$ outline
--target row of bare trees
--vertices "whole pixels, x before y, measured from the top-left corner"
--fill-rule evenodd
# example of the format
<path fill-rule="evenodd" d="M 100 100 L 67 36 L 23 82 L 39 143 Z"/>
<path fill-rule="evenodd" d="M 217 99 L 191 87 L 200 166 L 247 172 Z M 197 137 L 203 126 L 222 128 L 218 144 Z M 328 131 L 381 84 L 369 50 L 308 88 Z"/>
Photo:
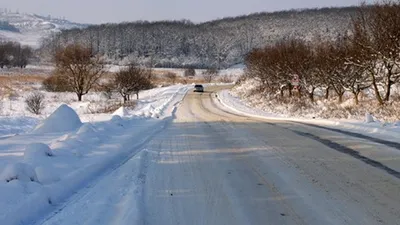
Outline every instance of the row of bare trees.
<path fill-rule="evenodd" d="M 390 101 L 392 86 L 400 82 L 400 2 L 386 2 L 370 6 L 362 5 L 354 17 L 347 33 L 340 35 L 333 41 L 314 40 L 312 43 L 292 38 L 282 40 L 274 45 L 252 51 L 246 58 L 246 63 L 248 70 L 248 76 L 258 79 L 261 83 L 261 90 L 269 94 L 279 94 L 283 97 L 287 91 L 289 97 L 293 96 L 293 89 L 300 95 L 306 95 L 314 102 L 315 90 L 322 89 L 326 91 L 325 97 L 329 98 L 329 93 L 332 89 L 338 97 L 338 101 L 342 102 L 344 93 L 349 92 L 353 94 L 355 103 L 359 104 L 359 95 L 363 90 L 370 89 L 374 91 L 378 104 L 383 105 Z"/>
<path fill-rule="evenodd" d="M 32 56 L 33 51 L 30 47 L 26 46 L 21 46 L 21 44 L 13 42 L 0 42 L 0 68 L 9 67 L 17 67 L 24 68 L 28 64 L 29 60 Z"/>
<path fill-rule="evenodd" d="M 106 84 L 100 84 L 106 72 L 102 58 L 98 55 L 94 54 L 91 48 L 87 48 L 77 44 L 74 44 L 57 50 L 54 55 L 54 60 L 56 67 L 54 75 L 45 80 L 43 83 L 44 88 L 49 91 L 61 91 L 59 92 L 71 91 L 77 94 L 78 101 L 82 101 L 82 97 L 87 94 L 96 87 L 102 87 L 109 92 L 118 92 L 123 98 L 125 102 L 129 100 L 131 95 L 134 94 L 139 98 L 139 91 L 152 88 L 151 79 L 151 72 L 148 70 L 143 68 L 137 67 L 133 64 L 123 69 L 117 73 L 111 78 L 107 80 Z"/>

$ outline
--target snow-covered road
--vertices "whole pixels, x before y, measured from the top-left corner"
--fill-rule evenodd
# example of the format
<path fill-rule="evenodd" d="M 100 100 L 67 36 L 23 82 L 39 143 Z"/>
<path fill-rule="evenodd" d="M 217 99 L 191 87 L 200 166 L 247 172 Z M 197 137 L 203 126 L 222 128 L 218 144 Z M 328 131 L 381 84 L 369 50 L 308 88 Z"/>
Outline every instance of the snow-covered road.
<path fill-rule="evenodd" d="M 343 224 L 400 224 L 400 151 L 399 146 L 376 142 L 372 140 L 318 127 L 288 122 L 270 121 L 233 114 L 222 107 L 214 97 L 218 87 L 209 87 L 205 93 L 189 93 L 174 114 L 174 120 L 142 147 L 140 152 L 113 171 L 107 174 L 92 186 L 80 191 L 66 204 L 36 223 L 49 225 L 60 224 L 146 224 L 150 225 L 205 224 Z"/>

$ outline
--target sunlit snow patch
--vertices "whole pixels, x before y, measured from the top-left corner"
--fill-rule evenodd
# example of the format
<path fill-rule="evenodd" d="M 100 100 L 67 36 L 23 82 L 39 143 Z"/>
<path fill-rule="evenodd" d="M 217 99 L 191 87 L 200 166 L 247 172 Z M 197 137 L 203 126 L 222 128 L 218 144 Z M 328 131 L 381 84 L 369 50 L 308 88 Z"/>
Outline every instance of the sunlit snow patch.
<path fill-rule="evenodd" d="M 122 106 L 111 115 L 114 115 L 112 116 L 117 115 L 121 117 L 125 117 L 129 116 L 129 114 L 125 107 L 123 106 Z"/>
<path fill-rule="evenodd" d="M 79 117 L 75 111 L 67 105 L 63 104 L 54 112 L 34 129 L 33 133 L 36 134 L 52 133 L 61 132 L 72 131 L 78 129 L 82 124 L 82 123 Z"/>

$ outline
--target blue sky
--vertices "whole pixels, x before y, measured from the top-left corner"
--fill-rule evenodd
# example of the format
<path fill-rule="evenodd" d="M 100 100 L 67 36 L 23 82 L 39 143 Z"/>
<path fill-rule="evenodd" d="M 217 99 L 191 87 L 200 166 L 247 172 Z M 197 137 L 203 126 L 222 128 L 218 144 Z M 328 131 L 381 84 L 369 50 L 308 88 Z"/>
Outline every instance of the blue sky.
<path fill-rule="evenodd" d="M 177 20 L 184 19 L 188 19 L 195 22 L 200 22 L 230 16 L 234 16 L 265 11 L 274 11 L 286 9 L 310 8 L 329 6 L 340 6 L 357 5 L 361 2 L 358 0 L 0 0 L 0 7 L 30 13 L 36 13 L 44 16 L 50 15 L 58 17 L 64 17 L 74 22 L 89 23 L 95 23 L 116 22 L 142 20 L 169 20 L 173 19 Z"/>

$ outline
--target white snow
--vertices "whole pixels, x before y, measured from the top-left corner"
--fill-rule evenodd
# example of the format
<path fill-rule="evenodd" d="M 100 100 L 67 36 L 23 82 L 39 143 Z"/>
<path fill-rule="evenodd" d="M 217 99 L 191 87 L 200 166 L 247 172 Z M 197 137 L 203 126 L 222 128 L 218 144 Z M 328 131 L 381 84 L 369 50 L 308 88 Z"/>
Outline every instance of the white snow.
<path fill-rule="evenodd" d="M 7 165 L 0 175 L 0 180 L 8 182 L 15 180 L 17 180 L 25 182 L 37 182 L 38 180 L 34 168 L 28 164 L 24 163 L 12 163 L 8 165 Z"/>
<path fill-rule="evenodd" d="M 122 106 L 111 115 L 117 115 L 121 117 L 125 117 L 130 115 L 129 114 L 125 107 L 123 106 Z"/>
<path fill-rule="evenodd" d="M 375 122 L 374 118 L 373 117 L 370 113 L 367 112 L 365 115 L 365 122 L 367 123 L 371 123 Z"/>
<path fill-rule="evenodd" d="M 32 129 L 38 124 L 40 120 L 37 118 L 30 117 L 24 116 L 7 116 L 3 117 L 0 117 L 0 136 L 15 135 L 13 134 L 23 133 Z"/>
<path fill-rule="evenodd" d="M 34 129 L 33 133 L 36 134 L 54 133 L 59 132 L 71 131 L 79 128 L 82 124 L 82 123 L 79 117 L 75 111 L 67 105 L 63 104 L 52 114 Z"/>
<path fill-rule="evenodd" d="M 53 209 L 51 205 L 58 205 L 72 197 L 75 192 L 95 181 L 101 175 L 107 173 L 139 151 L 139 147 L 164 128 L 173 117 L 174 110 L 191 86 L 187 85 L 175 85 L 168 87 L 158 88 L 141 92 L 136 109 L 120 108 L 116 114 L 124 113 L 123 117 L 109 113 L 87 113 L 88 106 L 92 102 L 84 102 L 68 101 L 68 106 L 58 99 L 50 97 L 54 93 L 46 93 L 46 100 L 52 99 L 44 108 L 45 115 L 29 119 L 20 116 L 23 111 L 23 98 L 18 97 L 14 101 L 9 116 L 0 117 L 0 130 L 4 120 L 4 125 L 20 127 L 15 134 L 5 131 L 6 136 L 0 137 L 0 209 L 0 223 L 9 225 L 30 223 L 45 212 Z M 97 93 L 93 93 L 86 98 L 98 100 L 95 104 L 100 104 L 101 96 Z M 42 119 L 42 121 L 31 133 L 28 128 L 32 126 Z M 12 118 L 25 118 L 15 123 L 11 123 Z M 73 94 L 67 94 L 67 98 L 73 99 Z M 47 112 L 52 112 L 51 116 L 46 116 Z M 150 116 L 145 118 L 144 114 Z M 57 109 L 53 108 L 58 104 Z"/>
<path fill-rule="evenodd" d="M 43 17 L 33 14 L 22 13 L 16 12 L 12 12 L 0 10 L 0 21 L 7 21 L 12 25 L 19 29 L 20 32 L 15 32 L 0 30 L 0 37 L 7 39 L 5 40 L 17 41 L 24 45 L 29 45 L 36 48 L 40 46 L 40 41 L 45 37 L 55 32 L 58 32 L 63 29 L 81 28 L 86 27 L 85 25 L 74 23 L 66 20 L 47 17 Z"/>
<path fill-rule="evenodd" d="M 337 128 L 365 134 L 369 135 L 378 136 L 382 139 L 393 141 L 398 139 L 400 135 L 400 126 L 395 123 L 384 123 L 377 121 L 370 115 L 366 116 L 366 121 L 353 120 L 347 119 L 311 119 L 295 117 L 290 117 L 273 113 L 268 112 L 252 107 L 247 103 L 243 100 L 238 97 L 233 95 L 230 90 L 223 90 L 218 93 L 217 96 L 218 99 L 225 107 L 233 112 L 249 116 L 272 120 L 284 120 L 308 123 L 331 127 L 337 127 Z"/>
<path fill-rule="evenodd" d="M 46 157 L 50 157 L 54 155 L 48 145 L 41 143 L 30 143 L 32 144 L 28 144 L 25 148 L 24 156 L 24 160 L 27 162 L 31 162 L 40 160 Z"/>

